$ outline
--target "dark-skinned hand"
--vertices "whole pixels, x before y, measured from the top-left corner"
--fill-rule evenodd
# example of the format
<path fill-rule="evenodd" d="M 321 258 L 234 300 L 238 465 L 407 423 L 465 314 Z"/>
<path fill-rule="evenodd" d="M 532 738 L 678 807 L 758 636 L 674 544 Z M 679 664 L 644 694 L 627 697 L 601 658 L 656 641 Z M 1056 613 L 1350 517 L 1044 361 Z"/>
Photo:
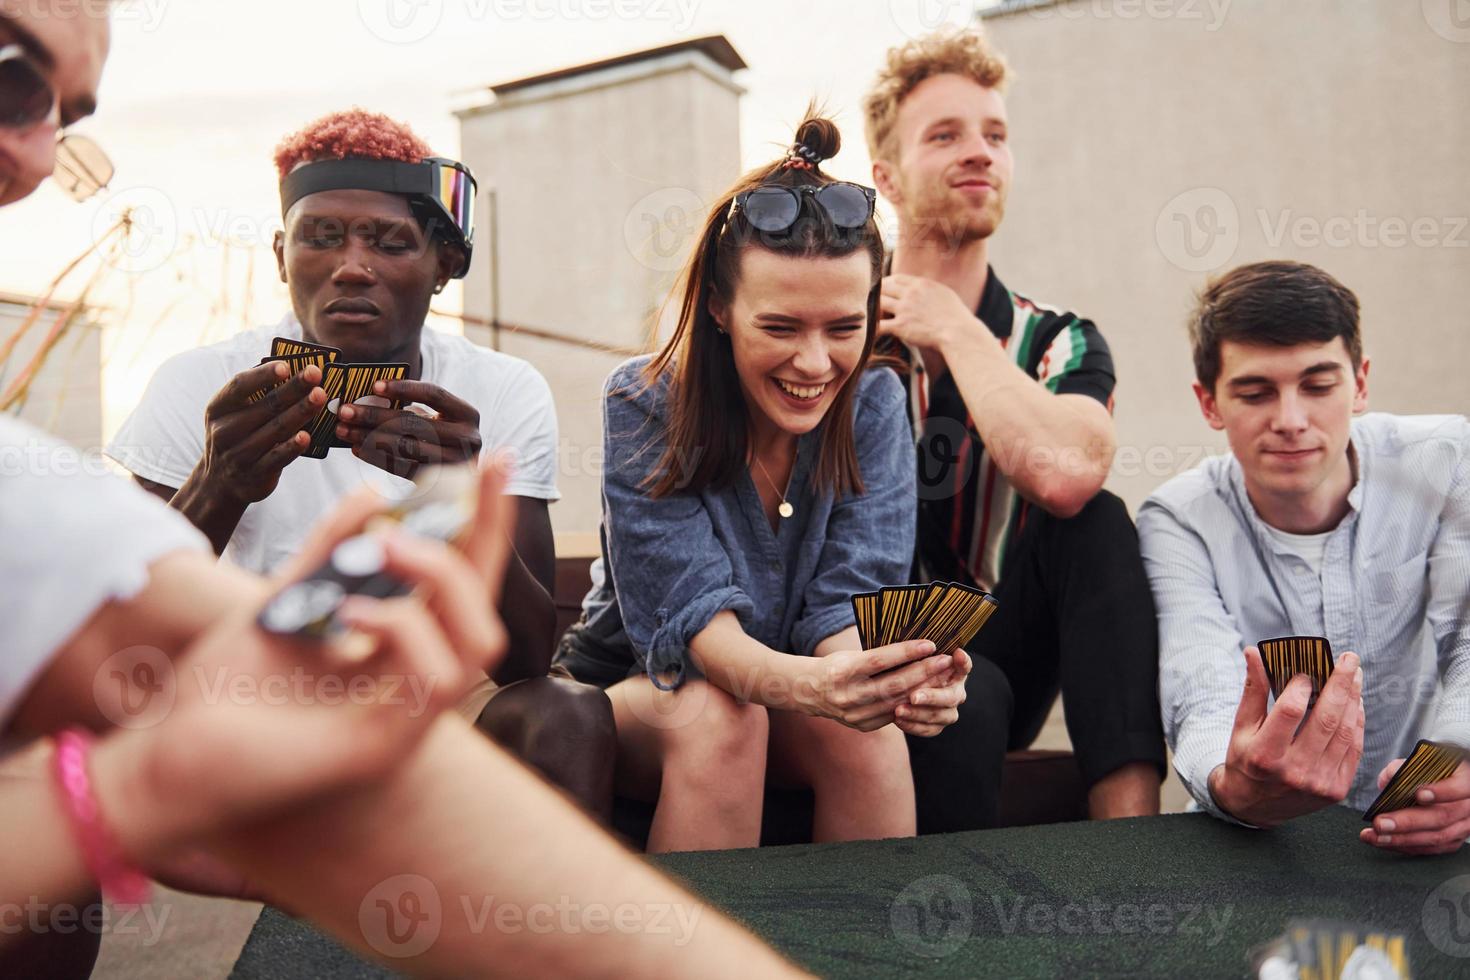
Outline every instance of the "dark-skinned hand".
<path fill-rule="evenodd" d="M 271 361 L 239 373 L 218 391 L 205 409 L 205 451 L 200 464 L 204 481 L 214 491 L 246 504 L 262 501 L 275 490 L 282 470 L 310 446 L 310 437 L 305 430 L 326 403 L 326 394 L 320 386 L 322 371 L 312 364 L 288 379 L 289 367 L 283 362 Z M 268 388 L 263 397 L 251 402 L 251 396 Z"/>
<path fill-rule="evenodd" d="M 400 380 L 375 383 L 373 394 L 405 403 L 426 406 L 429 412 L 408 408 L 395 409 L 361 404 L 341 405 L 336 435 L 351 446 L 354 455 L 394 475 L 412 479 L 420 465 L 450 464 L 477 460 L 482 446 L 479 411 L 471 405 L 437 385 L 423 381 Z"/>

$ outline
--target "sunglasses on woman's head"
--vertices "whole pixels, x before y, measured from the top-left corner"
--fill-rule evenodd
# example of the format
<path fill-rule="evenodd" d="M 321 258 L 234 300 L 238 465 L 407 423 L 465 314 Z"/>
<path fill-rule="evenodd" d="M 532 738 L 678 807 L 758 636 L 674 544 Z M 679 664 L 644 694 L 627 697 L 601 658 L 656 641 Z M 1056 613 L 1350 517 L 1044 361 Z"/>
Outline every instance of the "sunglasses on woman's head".
<path fill-rule="evenodd" d="M 0 45 L 0 128 L 23 129 L 38 125 L 50 117 L 57 107 L 57 94 L 43 72 L 21 44 Z M 54 180 L 74 201 L 83 202 L 106 186 L 114 174 L 114 167 L 104 151 L 89 138 L 62 133 L 58 137 Z"/>
<path fill-rule="evenodd" d="M 800 213 L 803 195 L 809 195 L 824 211 L 835 227 L 846 230 L 853 230 L 865 226 L 874 213 L 876 191 L 872 188 L 849 182 L 835 182 L 823 185 L 804 185 L 793 187 L 766 185 L 742 192 L 734 199 L 734 211 L 745 215 L 746 221 L 757 230 L 769 233 L 785 232 L 795 224 Z"/>

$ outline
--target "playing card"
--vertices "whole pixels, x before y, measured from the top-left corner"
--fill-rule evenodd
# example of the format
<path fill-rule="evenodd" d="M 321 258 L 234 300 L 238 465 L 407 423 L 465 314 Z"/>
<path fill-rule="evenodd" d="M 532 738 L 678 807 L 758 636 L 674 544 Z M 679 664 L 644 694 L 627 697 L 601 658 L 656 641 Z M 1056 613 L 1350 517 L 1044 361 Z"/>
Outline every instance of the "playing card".
<path fill-rule="evenodd" d="M 879 593 L 874 592 L 854 594 L 851 598 L 855 621 L 862 649 L 868 649 L 875 645 L 873 640 L 877 633 Z"/>
<path fill-rule="evenodd" d="M 277 337 L 272 340 L 271 357 L 297 355 L 307 353 L 325 353 L 329 355 L 327 361 L 334 362 L 342 355 L 340 349 L 324 345 L 315 344 L 308 341 Z"/>
<path fill-rule="evenodd" d="M 1319 696 L 1333 670 L 1333 658 L 1329 641 L 1325 637 L 1309 636 L 1291 636 L 1262 640 L 1257 644 L 1268 678 L 1273 695 L 1279 698 L 1291 679 L 1298 673 L 1306 674 L 1312 682 L 1312 703 Z"/>
<path fill-rule="evenodd" d="M 1415 793 L 1421 786 L 1448 778 L 1466 757 L 1466 752 L 1457 746 L 1421 739 L 1377 798 L 1364 813 L 1364 820 L 1369 823 L 1381 813 L 1397 811 L 1415 805 Z"/>
<path fill-rule="evenodd" d="M 905 586 L 886 587 L 879 590 L 880 625 L 879 630 L 878 645 L 885 645 L 896 642 L 909 624 L 914 614 L 918 609 L 927 589 L 920 585 L 907 585 Z"/>
<path fill-rule="evenodd" d="M 1294 919 L 1289 923 L 1286 935 L 1271 951 L 1285 961 L 1286 973 L 1307 980 L 1406 980 L 1410 975 L 1405 938 L 1400 934 L 1391 934 L 1363 924 L 1315 919 Z M 1257 975 L 1264 977 L 1268 974 L 1262 969 Z"/>
<path fill-rule="evenodd" d="M 325 368 L 322 386 L 326 394 L 327 401 L 308 431 L 311 436 L 311 445 L 303 455 L 312 458 L 325 458 L 330 450 L 348 445 L 335 436 L 335 428 L 338 423 L 338 410 L 342 404 L 351 404 L 359 401 L 391 408 L 401 408 L 401 401 L 372 395 L 373 385 L 378 381 L 400 380 L 407 376 L 407 363 L 344 364 L 332 362 Z"/>
<path fill-rule="evenodd" d="M 332 356 L 326 349 L 290 355 L 273 355 L 261 359 L 260 364 L 275 361 L 287 363 L 290 373 L 287 379 L 280 380 L 268 387 L 249 396 L 248 401 L 253 403 L 265 397 L 268 392 L 283 384 L 310 364 L 314 364 L 325 373 L 325 366 L 331 362 Z"/>

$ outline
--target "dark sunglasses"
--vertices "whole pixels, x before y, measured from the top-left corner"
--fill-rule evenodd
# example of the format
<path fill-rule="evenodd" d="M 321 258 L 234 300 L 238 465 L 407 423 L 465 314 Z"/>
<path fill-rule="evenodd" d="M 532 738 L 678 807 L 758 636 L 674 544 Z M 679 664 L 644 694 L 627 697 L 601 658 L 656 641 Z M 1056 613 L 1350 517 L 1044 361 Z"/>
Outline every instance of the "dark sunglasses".
<path fill-rule="evenodd" d="M 0 126 L 8 128 L 23 128 L 34 125 L 46 119 L 55 107 L 57 98 L 54 90 L 39 67 L 20 44 L 0 46 Z"/>
<path fill-rule="evenodd" d="M 835 227 L 850 230 L 861 228 L 873 217 L 876 193 L 873 188 L 849 182 L 835 182 L 819 186 L 807 185 L 792 187 L 767 185 L 742 192 L 735 197 L 732 213 L 744 213 L 747 222 L 757 230 L 770 233 L 784 232 L 794 225 L 801 211 L 803 195 L 809 195 L 824 211 Z"/>
<path fill-rule="evenodd" d="M 20 44 L 0 46 L 0 128 L 21 129 L 36 125 L 46 120 L 56 108 L 57 98 L 55 91 L 39 67 Z M 106 186 L 114 174 L 113 164 L 102 149 L 90 138 L 62 133 L 58 139 L 53 178 L 65 193 L 77 202 L 84 201 Z"/>

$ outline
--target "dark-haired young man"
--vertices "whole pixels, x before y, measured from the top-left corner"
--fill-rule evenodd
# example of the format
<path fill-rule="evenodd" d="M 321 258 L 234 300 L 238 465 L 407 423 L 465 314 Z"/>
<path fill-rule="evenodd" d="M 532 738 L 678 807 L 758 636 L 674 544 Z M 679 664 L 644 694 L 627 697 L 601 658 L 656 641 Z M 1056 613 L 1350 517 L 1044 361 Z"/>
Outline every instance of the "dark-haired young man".
<path fill-rule="evenodd" d="M 1208 425 L 1227 434 L 1231 451 L 1163 484 L 1138 513 L 1142 550 L 1161 618 L 1161 696 L 1167 735 L 1181 779 L 1201 806 L 1220 817 L 1265 828 L 1338 802 L 1364 809 L 1423 736 L 1470 746 L 1470 426 L 1462 416 L 1366 415 L 1369 360 L 1363 355 L 1356 296 L 1319 268 L 1292 262 L 1264 262 L 1238 268 L 1206 286 L 1191 322 L 1196 397 Z M 1417 805 L 1378 817 L 1361 838 L 1374 846 L 1416 854 L 1456 851 L 1470 834 L 1470 768 L 1463 763 L 1451 777 L 1419 791 Z M 1256 641 L 1287 635 L 1325 636 L 1336 653 L 1335 669 L 1307 718 L 1311 683 L 1296 676 L 1268 711 L 1268 685 Z"/>
<path fill-rule="evenodd" d="M 357 109 L 326 115 L 283 141 L 274 157 L 281 180 L 284 228 L 274 243 L 279 272 L 290 293 L 293 309 L 280 321 L 171 358 L 157 371 L 142 400 L 107 449 L 141 484 L 189 518 L 228 561 L 267 575 L 296 553 L 308 530 L 345 495 L 366 481 L 391 498 L 409 493 L 411 476 L 420 465 L 473 460 L 488 451 L 512 453 L 517 464 L 506 492 L 518 499 L 515 539 L 502 605 L 511 651 L 496 672 L 460 709 L 485 730 L 605 818 L 610 817 L 614 744 L 612 708 L 601 690 L 549 673 L 554 638 L 554 547 L 547 503 L 556 499 L 557 423 L 550 388 L 530 363 L 424 326 L 431 300 L 451 279 L 465 275 L 472 252 L 473 180 L 460 165 L 436 157 L 409 128 L 383 115 Z M 383 392 L 340 407 L 336 435 L 346 444 L 320 458 L 301 458 L 312 442 L 307 431 L 328 400 L 321 368 L 310 364 L 271 389 L 289 370 L 281 362 L 259 363 L 278 337 L 336 348 L 342 363 L 406 363 L 406 378 L 386 382 Z"/>
<path fill-rule="evenodd" d="M 920 580 L 955 580 L 994 592 L 1000 607 L 967 650 L 975 659 L 960 720 L 933 739 L 910 739 L 920 833 L 992 826 L 998 813 L 1002 760 L 1007 749 L 1025 748 L 1037 737 L 1059 692 L 1093 819 L 1158 813 L 1164 753 L 1156 689 L 1156 620 L 1133 525 L 1121 500 L 1103 490 L 1116 442 L 1111 412 L 1115 378 L 1109 347 L 1092 321 L 1026 298 L 1004 286 L 989 263 L 990 238 L 1000 227 L 1014 169 L 1003 95 L 1008 66 L 979 30 L 935 33 L 892 49 L 863 103 L 875 185 L 898 213 L 898 238 L 882 289 L 883 335 L 897 341 L 913 369 L 907 380 L 918 454 L 917 564 Z"/>

